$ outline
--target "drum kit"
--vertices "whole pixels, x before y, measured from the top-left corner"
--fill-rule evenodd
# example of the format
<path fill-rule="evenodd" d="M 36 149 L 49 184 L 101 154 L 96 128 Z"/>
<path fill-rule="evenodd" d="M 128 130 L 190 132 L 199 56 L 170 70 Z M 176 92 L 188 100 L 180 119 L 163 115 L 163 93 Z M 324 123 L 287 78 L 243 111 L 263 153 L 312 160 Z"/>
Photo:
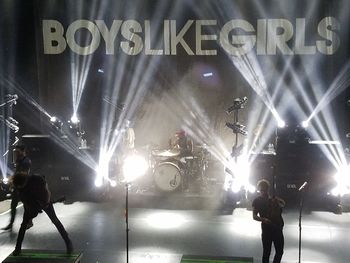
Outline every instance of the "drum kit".
<path fill-rule="evenodd" d="M 206 177 L 206 172 L 209 162 L 210 154 L 206 145 L 196 145 L 191 155 L 182 156 L 179 150 L 175 149 L 169 150 L 152 150 L 151 153 L 151 162 L 150 160 L 153 176 L 153 181 L 157 189 L 162 192 L 175 192 L 188 190 L 191 184 L 195 183 L 204 184 Z"/>

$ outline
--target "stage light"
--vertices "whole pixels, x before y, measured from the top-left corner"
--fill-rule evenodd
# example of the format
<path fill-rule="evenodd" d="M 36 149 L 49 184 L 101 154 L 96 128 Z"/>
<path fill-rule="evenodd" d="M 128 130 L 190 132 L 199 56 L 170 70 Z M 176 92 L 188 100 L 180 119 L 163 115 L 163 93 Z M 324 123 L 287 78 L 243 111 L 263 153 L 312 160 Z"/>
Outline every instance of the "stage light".
<path fill-rule="evenodd" d="M 111 187 L 116 187 L 117 186 L 117 182 L 114 180 L 110 180 L 110 183 Z"/>
<path fill-rule="evenodd" d="M 102 69 L 98 69 L 99 74 L 100 73 L 104 73 L 104 70 Z"/>
<path fill-rule="evenodd" d="M 77 116 L 76 113 L 74 113 L 71 118 L 70 120 L 72 124 L 78 124 L 80 121 Z"/>
<path fill-rule="evenodd" d="M 131 182 L 145 174 L 148 168 L 148 164 L 145 158 L 139 155 L 133 154 L 131 155 L 130 155 L 124 160 L 123 167 L 124 178 L 126 182 Z"/>
<path fill-rule="evenodd" d="M 277 124 L 279 128 L 284 128 L 286 125 L 284 121 L 280 119 L 281 120 L 277 120 Z"/>
<path fill-rule="evenodd" d="M 334 179 L 337 184 L 336 187 L 331 190 L 331 194 L 335 196 L 342 196 L 350 193 L 350 167 L 348 166 L 343 166 L 341 167 L 340 167 L 334 176 Z"/>
<path fill-rule="evenodd" d="M 235 110 L 243 109 L 246 104 L 248 100 L 248 99 L 246 96 L 242 98 L 235 98 L 233 102 L 233 105 L 229 107 L 226 111 L 228 113 L 230 113 Z"/>
<path fill-rule="evenodd" d="M 208 73 L 204 73 L 203 76 L 204 77 L 209 77 L 213 76 L 213 73 L 211 72 L 206 72 Z"/>
<path fill-rule="evenodd" d="M 107 154 L 104 154 L 100 159 L 98 167 L 95 169 L 96 173 L 95 184 L 96 187 L 100 187 L 103 185 L 103 181 L 105 177 L 108 181 L 109 173 L 109 161 L 110 159 Z"/>
<path fill-rule="evenodd" d="M 250 184 L 247 186 L 247 188 L 248 192 L 253 193 L 257 192 L 256 191 L 256 187 L 254 185 Z"/>
<path fill-rule="evenodd" d="M 310 123 L 306 120 L 302 122 L 301 125 L 303 128 L 307 128 L 309 124 Z"/>
<path fill-rule="evenodd" d="M 100 188 L 103 184 L 103 179 L 101 178 L 96 178 L 94 182 L 95 186 L 98 188 Z"/>
<path fill-rule="evenodd" d="M 249 133 L 245 130 L 246 128 L 246 127 L 238 122 L 234 123 L 231 123 L 227 122 L 226 125 L 228 128 L 232 129 L 233 133 L 238 133 L 243 135 L 245 136 Z"/>
<path fill-rule="evenodd" d="M 225 179 L 224 188 L 227 191 L 229 188 L 233 193 L 237 193 L 242 190 L 247 191 L 253 193 L 256 191 L 255 187 L 249 182 L 250 172 L 250 164 L 247 159 L 247 156 L 241 156 L 239 157 L 232 158 L 228 161 L 227 166 L 226 170 L 225 168 L 226 175 Z"/>

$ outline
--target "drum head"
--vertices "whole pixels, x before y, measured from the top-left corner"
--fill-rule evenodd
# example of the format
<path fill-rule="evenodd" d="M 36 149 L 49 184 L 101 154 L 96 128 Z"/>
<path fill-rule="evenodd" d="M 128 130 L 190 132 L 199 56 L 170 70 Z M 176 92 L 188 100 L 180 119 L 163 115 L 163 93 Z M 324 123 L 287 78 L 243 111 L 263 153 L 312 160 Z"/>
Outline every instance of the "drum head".
<path fill-rule="evenodd" d="M 158 165 L 155 169 L 154 174 L 154 180 L 157 187 L 161 190 L 167 192 L 171 192 L 176 190 L 179 189 L 180 185 L 181 185 L 182 179 L 181 173 L 179 168 L 175 163 L 169 162 L 163 162 Z"/>

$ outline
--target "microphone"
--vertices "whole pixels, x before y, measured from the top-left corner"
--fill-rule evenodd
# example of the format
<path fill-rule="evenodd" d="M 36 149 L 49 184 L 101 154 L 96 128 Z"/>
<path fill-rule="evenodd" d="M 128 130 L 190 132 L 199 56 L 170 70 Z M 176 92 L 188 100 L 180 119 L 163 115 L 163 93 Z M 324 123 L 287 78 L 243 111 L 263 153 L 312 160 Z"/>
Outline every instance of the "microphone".
<path fill-rule="evenodd" d="M 305 181 L 299 188 L 298 191 L 302 191 L 306 186 L 306 185 L 309 183 Z"/>

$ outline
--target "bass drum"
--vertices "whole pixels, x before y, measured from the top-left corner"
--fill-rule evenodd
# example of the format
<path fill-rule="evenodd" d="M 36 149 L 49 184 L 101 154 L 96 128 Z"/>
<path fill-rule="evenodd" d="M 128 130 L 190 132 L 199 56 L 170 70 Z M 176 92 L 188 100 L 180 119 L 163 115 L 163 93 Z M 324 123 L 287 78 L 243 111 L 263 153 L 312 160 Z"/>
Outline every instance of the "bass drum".
<path fill-rule="evenodd" d="M 154 181 L 158 189 L 165 192 L 171 192 L 179 190 L 180 187 L 182 183 L 182 175 L 181 170 L 178 165 L 174 162 L 168 161 L 164 162 L 162 162 L 157 165 L 154 171 Z"/>

